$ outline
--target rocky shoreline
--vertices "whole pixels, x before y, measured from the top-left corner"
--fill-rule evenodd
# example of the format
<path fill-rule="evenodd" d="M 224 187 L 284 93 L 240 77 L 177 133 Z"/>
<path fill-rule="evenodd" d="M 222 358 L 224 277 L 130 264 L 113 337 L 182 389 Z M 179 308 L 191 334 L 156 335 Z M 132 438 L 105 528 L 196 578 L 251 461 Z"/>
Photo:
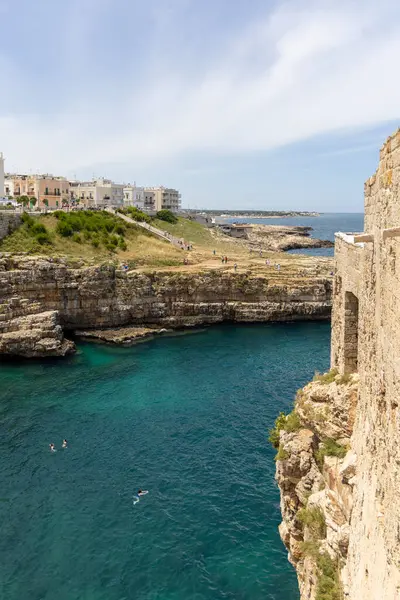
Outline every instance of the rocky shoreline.
<path fill-rule="evenodd" d="M 74 337 L 86 341 L 111 344 L 116 345 L 129 346 L 133 345 L 139 341 L 170 333 L 175 331 L 171 329 L 151 327 L 119 327 L 121 328 L 109 329 L 77 330 L 73 331 Z"/>
<path fill-rule="evenodd" d="M 250 248 L 256 250 L 273 251 L 277 252 L 295 249 L 322 248 L 330 248 L 334 247 L 334 242 L 310 237 L 310 233 L 313 227 L 305 226 L 284 226 L 262 225 L 252 225 L 248 232 L 248 240 Z"/>
<path fill-rule="evenodd" d="M 4 355 L 31 357 L 63 355 L 74 350 L 72 345 L 64 340 L 63 331 L 132 328 L 144 329 L 140 335 L 154 335 L 154 329 L 176 329 L 223 322 L 258 322 L 312 320 L 329 320 L 331 308 L 332 278 L 323 273 L 310 275 L 299 270 L 285 274 L 272 270 L 267 274 L 247 272 L 241 273 L 213 270 L 194 272 L 178 271 L 126 272 L 112 264 L 88 267 L 76 261 L 71 267 L 66 259 L 10 255 L 2 255 L 0 259 L 0 352 Z M 121 344 L 138 338 L 131 332 L 118 331 L 114 337 L 121 338 Z"/>

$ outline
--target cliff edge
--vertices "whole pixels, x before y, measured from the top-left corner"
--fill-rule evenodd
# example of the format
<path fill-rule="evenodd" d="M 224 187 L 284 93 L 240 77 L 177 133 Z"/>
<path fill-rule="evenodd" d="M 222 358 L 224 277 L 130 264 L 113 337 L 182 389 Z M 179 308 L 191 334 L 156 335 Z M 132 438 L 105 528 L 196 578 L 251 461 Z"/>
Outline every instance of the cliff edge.
<path fill-rule="evenodd" d="M 48 342 L 39 342 L 40 338 L 58 340 L 59 355 L 65 353 L 67 347 L 62 337 L 62 331 L 113 328 L 138 325 L 177 328 L 223 322 L 256 322 L 330 319 L 332 281 L 330 275 L 308 276 L 301 270 L 286 274 L 275 270 L 268 276 L 249 272 L 240 273 L 211 270 L 194 272 L 166 271 L 139 272 L 134 270 L 128 272 L 111 264 L 89 267 L 77 261 L 73 264 L 61 258 L 34 257 L 19 255 L 0 255 L 0 353 L 28 356 L 41 356 L 47 344 L 50 356 L 58 350 Z M 47 323 L 40 334 L 38 313 L 46 314 Z M 54 326 L 50 337 L 49 312 Z M 28 330 L 32 338 L 27 351 Z M 18 345 L 18 330 L 21 338 L 20 351 Z M 36 343 L 37 353 L 33 351 Z"/>
<path fill-rule="evenodd" d="M 294 412 L 287 417 L 280 415 L 270 438 L 277 447 L 277 479 L 281 492 L 282 523 L 281 536 L 289 551 L 289 558 L 296 567 L 302 600 L 400 600 L 400 504 L 398 499 L 400 486 L 400 327 L 400 130 L 382 146 L 377 172 L 365 183 L 365 224 L 363 233 L 338 232 L 335 241 L 335 273 L 333 295 L 331 355 L 331 371 L 304 388 L 297 396 Z"/>

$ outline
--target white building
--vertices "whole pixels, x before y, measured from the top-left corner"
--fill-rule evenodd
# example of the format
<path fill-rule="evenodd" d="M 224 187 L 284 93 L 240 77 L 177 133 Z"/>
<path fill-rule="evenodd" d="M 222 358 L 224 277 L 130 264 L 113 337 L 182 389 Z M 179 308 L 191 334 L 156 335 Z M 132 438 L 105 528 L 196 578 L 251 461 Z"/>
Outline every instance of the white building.
<path fill-rule="evenodd" d="M 155 196 L 154 192 L 150 190 L 145 188 L 144 191 L 144 207 L 145 211 L 151 212 L 155 212 Z"/>
<path fill-rule="evenodd" d="M 88 207 L 96 207 L 103 208 L 110 206 L 118 208 L 123 206 L 124 202 L 124 188 L 123 184 L 117 184 L 109 180 L 103 179 L 99 179 L 91 182 L 71 182 L 70 187 L 71 200 Z"/>
<path fill-rule="evenodd" d="M 165 209 L 167 209 L 173 212 L 179 212 L 181 205 L 181 195 L 177 190 L 170 188 L 166 188 L 163 186 L 156 187 L 145 188 L 146 193 L 150 192 L 154 193 L 154 210 L 159 211 Z"/>
<path fill-rule="evenodd" d="M 12 178 L 6 178 L 4 181 L 4 195 L 7 197 L 14 197 L 15 193 L 14 192 L 14 179 Z"/>
<path fill-rule="evenodd" d="M 4 197 L 5 195 L 5 187 L 4 182 L 5 184 L 4 177 L 4 160 L 3 153 L 0 153 L 0 198 Z"/>
<path fill-rule="evenodd" d="M 145 192 L 143 187 L 137 187 L 135 183 L 133 186 L 129 185 L 125 186 L 123 191 L 124 193 L 124 206 L 134 206 L 139 209 L 143 210 L 145 205 Z"/>

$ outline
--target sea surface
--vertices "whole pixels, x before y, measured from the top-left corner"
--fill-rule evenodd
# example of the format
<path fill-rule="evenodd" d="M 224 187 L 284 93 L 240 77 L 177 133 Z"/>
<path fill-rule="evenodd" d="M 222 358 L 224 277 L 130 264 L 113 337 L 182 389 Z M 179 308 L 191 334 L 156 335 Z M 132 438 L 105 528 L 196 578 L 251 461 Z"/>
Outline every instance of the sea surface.
<path fill-rule="evenodd" d="M 188 335 L 157 339 L 128 348 L 80 344 L 78 354 L 68 359 L 0 364 L 0 599 L 13 600 L 298 600 L 297 581 L 277 531 L 280 519 L 278 490 L 274 481 L 274 452 L 267 441 L 268 431 L 279 411 L 290 411 L 296 390 L 310 379 L 315 371 L 328 369 L 330 324 L 310 323 L 217 326 Z M 133 506 L 133 494 L 140 488 L 150 492 Z M 50 454 L 48 443 L 54 442 L 58 452 Z M 61 450 L 62 438 L 68 439 L 68 449 Z"/>
<path fill-rule="evenodd" d="M 362 232 L 364 228 L 364 213 L 324 213 L 317 217 L 297 217 L 261 219 L 259 218 L 241 218 L 223 219 L 227 222 L 254 223 L 268 225 L 310 226 L 314 229 L 310 232 L 311 237 L 324 240 L 334 241 L 334 234 L 339 231 L 346 232 Z M 334 248 L 311 248 L 309 249 L 297 249 L 289 251 L 290 253 L 311 255 L 316 256 L 333 256 L 334 252 Z"/>

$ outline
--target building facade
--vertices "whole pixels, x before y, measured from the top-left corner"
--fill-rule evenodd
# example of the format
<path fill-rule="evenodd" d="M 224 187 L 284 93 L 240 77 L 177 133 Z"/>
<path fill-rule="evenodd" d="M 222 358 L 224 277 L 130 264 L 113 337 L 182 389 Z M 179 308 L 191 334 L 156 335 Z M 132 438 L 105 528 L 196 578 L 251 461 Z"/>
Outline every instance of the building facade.
<path fill-rule="evenodd" d="M 145 206 L 145 191 L 143 187 L 138 187 L 135 185 L 126 185 L 123 190 L 124 194 L 124 206 L 133 206 L 139 209 L 143 210 Z"/>
<path fill-rule="evenodd" d="M 20 196 L 27 196 L 30 200 L 31 206 L 40 209 L 54 209 L 61 208 L 64 204 L 68 204 L 70 195 L 69 192 L 70 184 L 65 178 L 48 175 L 37 175 L 33 176 L 21 175 L 14 175 L 7 178 L 7 184 L 6 186 L 7 194 L 16 198 Z"/>
<path fill-rule="evenodd" d="M 154 192 L 146 188 L 144 190 L 144 210 L 148 212 L 155 212 L 155 196 Z"/>
<path fill-rule="evenodd" d="M 90 208 L 90 207 L 105 208 L 111 206 L 116 208 L 124 206 L 124 185 L 115 183 L 110 180 L 102 179 L 98 179 L 90 182 L 71 182 L 70 189 L 70 197 L 72 203 L 84 206 Z"/>
<path fill-rule="evenodd" d="M 14 197 L 14 180 L 7 177 L 4 181 L 4 195 L 7 197 Z"/>
<path fill-rule="evenodd" d="M 145 193 L 152 192 L 154 195 L 154 210 L 157 211 L 165 209 L 170 210 L 173 212 L 178 212 L 181 207 L 181 195 L 177 190 L 170 188 L 165 188 L 164 186 L 155 187 L 145 188 Z"/>

